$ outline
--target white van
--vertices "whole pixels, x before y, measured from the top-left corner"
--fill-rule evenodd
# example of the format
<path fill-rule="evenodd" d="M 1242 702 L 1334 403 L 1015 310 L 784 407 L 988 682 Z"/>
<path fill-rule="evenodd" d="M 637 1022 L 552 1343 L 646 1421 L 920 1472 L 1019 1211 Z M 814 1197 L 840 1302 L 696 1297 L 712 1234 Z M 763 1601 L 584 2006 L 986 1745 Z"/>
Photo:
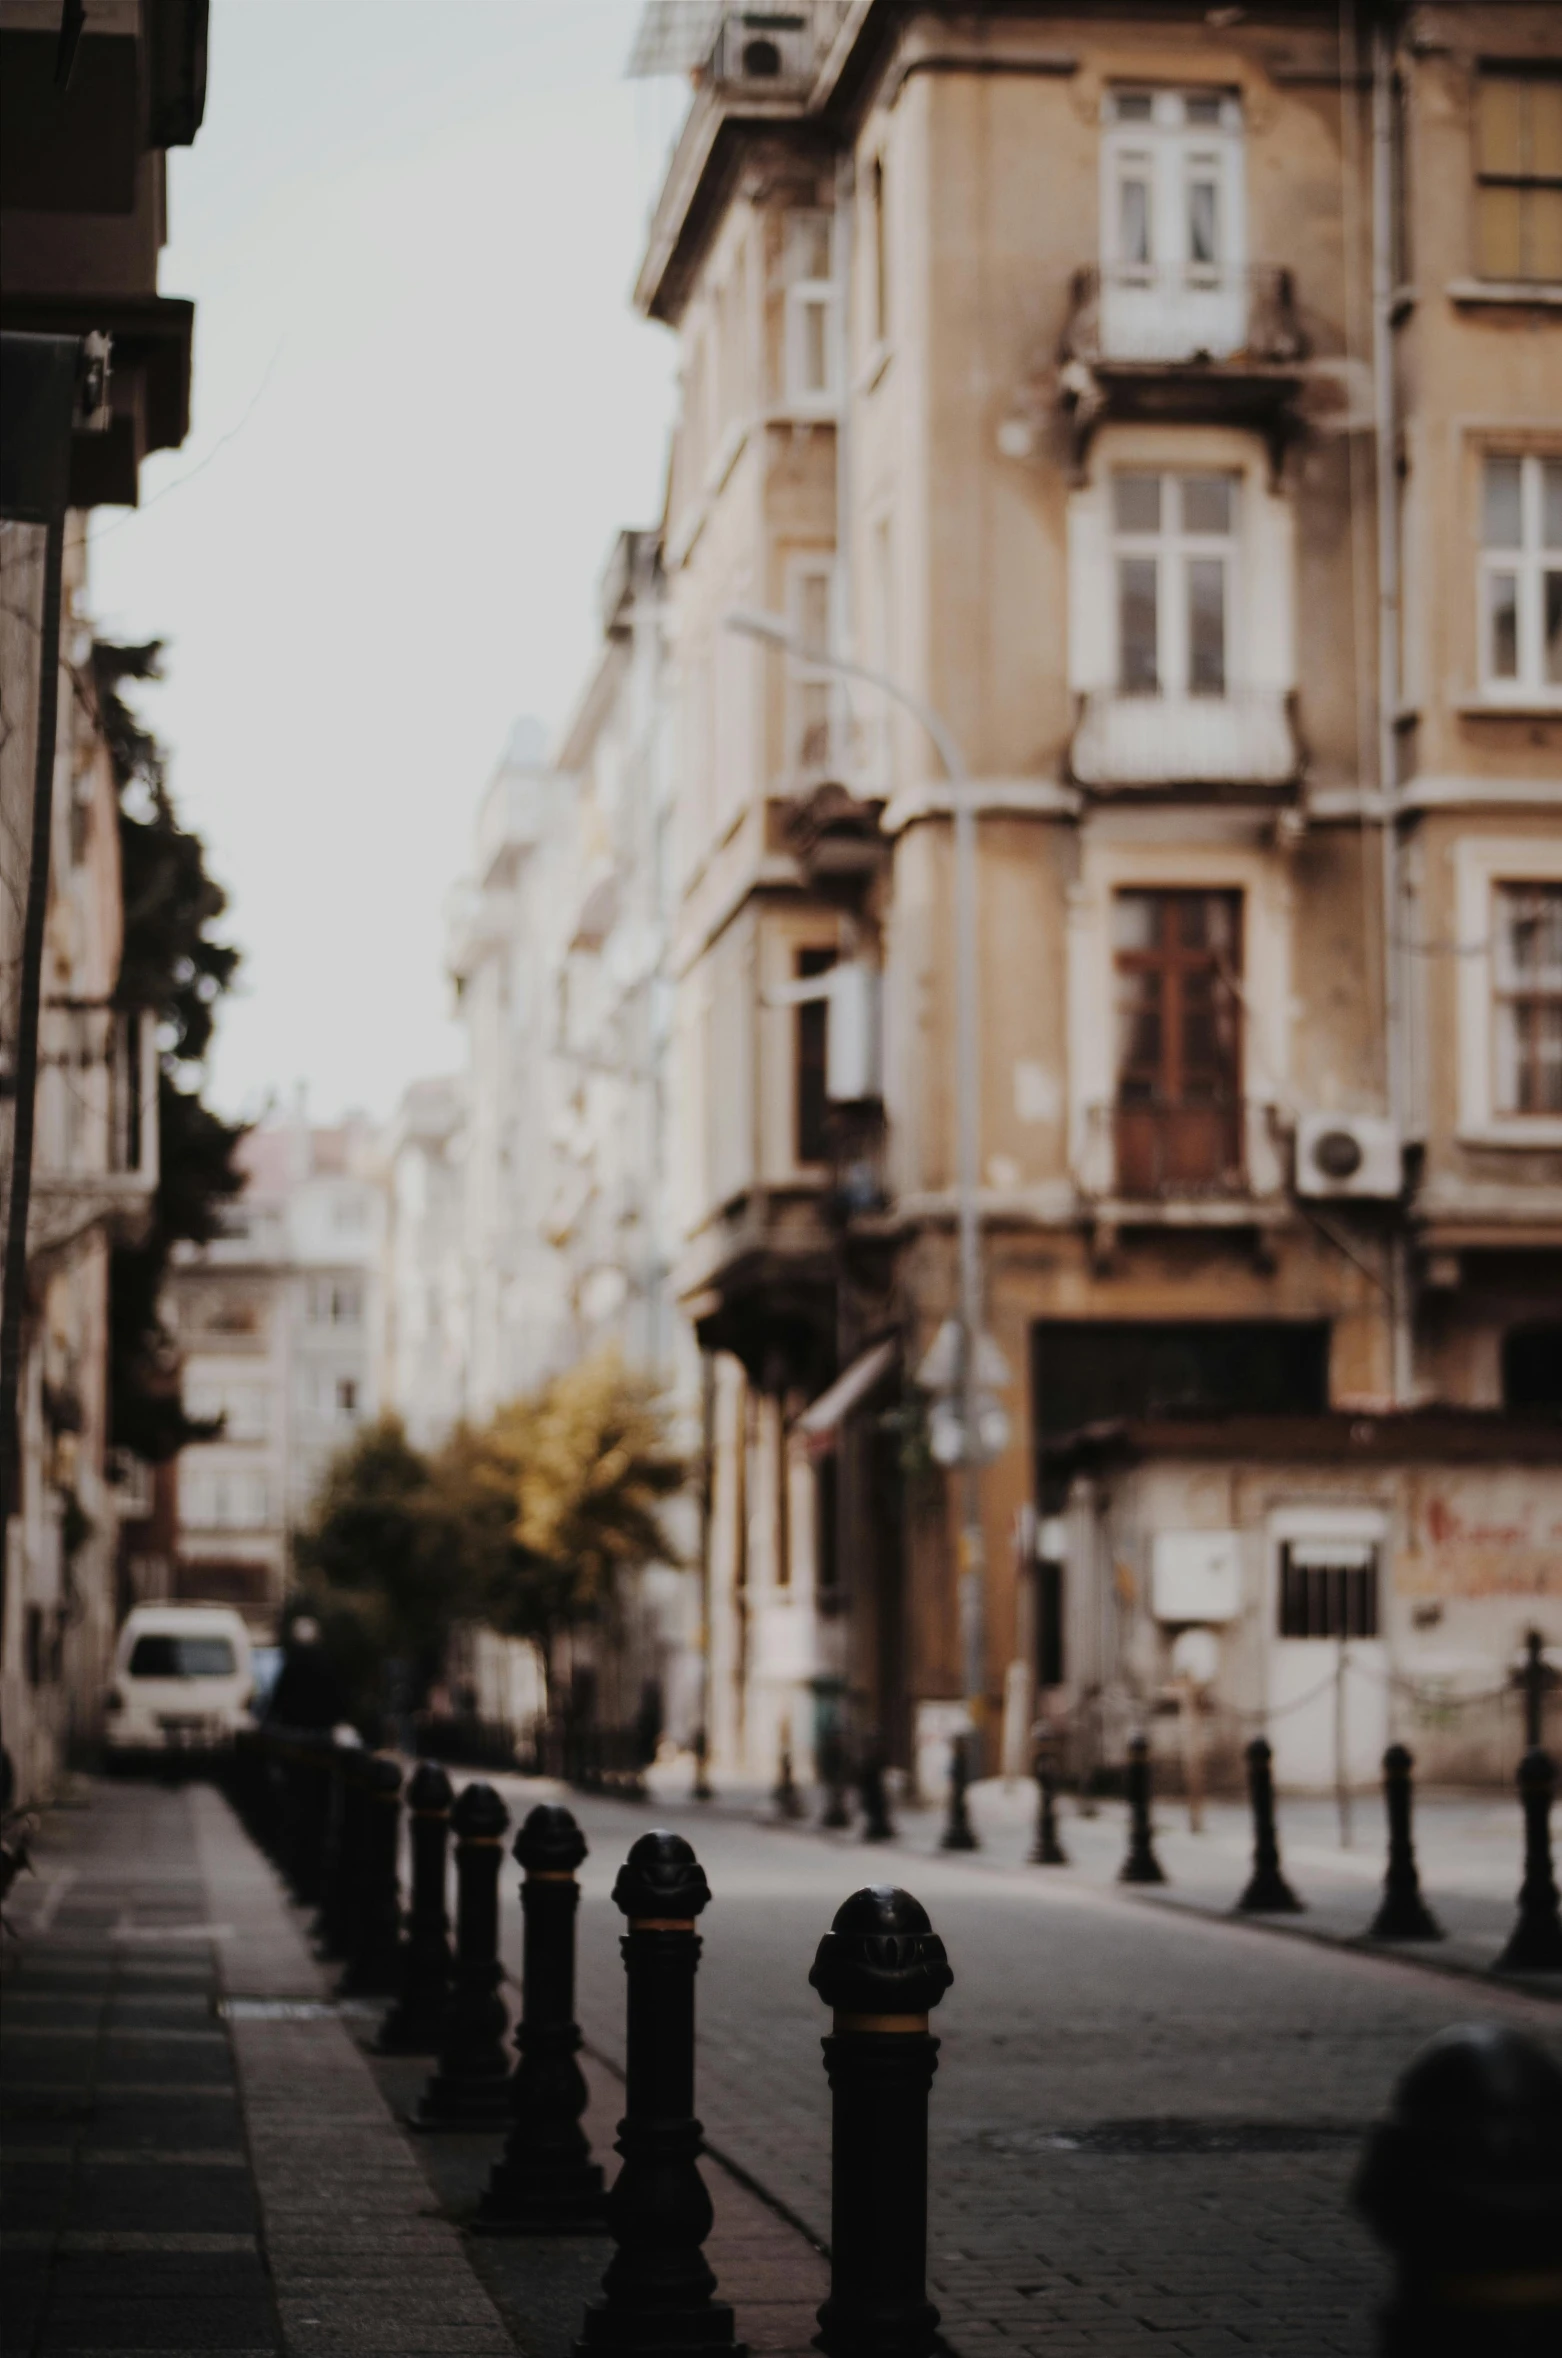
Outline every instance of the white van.
<path fill-rule="evenodd" d="M 178 1750 L 212 1752 L 230 1745 L 237 1730 L 249 1724 L 253 1679 L 250 1638 L 242 1617 L 232 1609 L 214 1606 L 163 1604 L 134 1607 L 123 1626 L 117 1643 L 113 1681 L 105 1700 L 105 1738 L 110 1755 Z"/>

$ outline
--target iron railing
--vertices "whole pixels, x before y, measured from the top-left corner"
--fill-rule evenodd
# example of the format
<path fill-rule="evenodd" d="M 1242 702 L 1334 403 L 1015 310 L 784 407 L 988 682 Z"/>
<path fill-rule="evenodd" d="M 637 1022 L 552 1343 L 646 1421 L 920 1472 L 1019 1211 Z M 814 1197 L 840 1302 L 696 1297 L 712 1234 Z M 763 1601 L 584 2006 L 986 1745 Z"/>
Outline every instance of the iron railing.
<path fill-rule="evenodd" d="M 1307 338 L 1296 308 L 1292 272 L 1278 265 L 1200 266 L 1188 264 L 1117 265 L 1083 267 L 1073 275 L 1071 311 L 1063 334 L 1063 358 L 1090 363 L 1164 364 L 1203 361 L 1243 362 L 1264 367 L 1291 365 L 1306 355 Z"/>

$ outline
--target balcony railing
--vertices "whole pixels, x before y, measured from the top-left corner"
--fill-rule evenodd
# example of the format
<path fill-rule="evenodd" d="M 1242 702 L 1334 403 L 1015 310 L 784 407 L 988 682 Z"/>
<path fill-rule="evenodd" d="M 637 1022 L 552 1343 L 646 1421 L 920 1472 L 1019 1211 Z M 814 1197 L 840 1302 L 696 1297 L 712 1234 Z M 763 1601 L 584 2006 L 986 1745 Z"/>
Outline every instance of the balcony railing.
<path fill-rule="evenodd" d="M 1063 340 L 1063 358 L 1086 362 L 1161 365 L 1194 362 L 1241 362 L 1260 367 L 1287 366 L 1304 357 L 1307 341 L 1296 309 L 1291 271 L 1271 264 L 1231 268 L 1167 264 L 1092 267 L 1079 270 L 1072 281 L 1072 307 Z"/>
<path fill-rule="evenodd" d="M 1286 691 L 1248 688 L 1217 697 L 1128 696 L 1108 689 L 1085 694 L 1070 750 L 1071 773 L 1080 784 L 1097 788 L 1173 785 L 1282 786 L 1297 778 L 1301 756 Z"/>

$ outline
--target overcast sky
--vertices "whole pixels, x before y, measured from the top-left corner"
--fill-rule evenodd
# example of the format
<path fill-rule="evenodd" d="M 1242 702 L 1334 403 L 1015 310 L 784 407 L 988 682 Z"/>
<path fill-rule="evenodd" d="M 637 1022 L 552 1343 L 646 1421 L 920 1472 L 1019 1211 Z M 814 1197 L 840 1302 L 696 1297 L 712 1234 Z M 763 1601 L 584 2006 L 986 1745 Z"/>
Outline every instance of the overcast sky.
<path fill-rule="evenodd" d="M 102 636 L 167 639 L 167 683 L 143 693 L 142 709 L 172 750 L 174 795 L 232 899 L 226 927 L 245 952 L 241 982 L 222 1015 L 210 1093 L 232 1112 L 307 1084 L 311 1113 L 389 1112 L 407 1079 L 460 1061 L 442 963 L 444 898 L 463 867 L 476 803 L 515 716 L 533 712 L 554 730 L 566 717 L 597 647 L 594 586 L 614 531 L 658 515 L 673 394 L 673 339 L 636 318 L 628 301 L 650 198 L 682 101 L 675 86 L 622 79 L 640 0 L 213 0 L 208 110 L 195 147 L 170 156 L 170 232 L 160 289 L 197 299 L 193 430 L 185 446 L 144 466 L 141 511 L 100 510 L 94 526 L 93 601 Z"/>

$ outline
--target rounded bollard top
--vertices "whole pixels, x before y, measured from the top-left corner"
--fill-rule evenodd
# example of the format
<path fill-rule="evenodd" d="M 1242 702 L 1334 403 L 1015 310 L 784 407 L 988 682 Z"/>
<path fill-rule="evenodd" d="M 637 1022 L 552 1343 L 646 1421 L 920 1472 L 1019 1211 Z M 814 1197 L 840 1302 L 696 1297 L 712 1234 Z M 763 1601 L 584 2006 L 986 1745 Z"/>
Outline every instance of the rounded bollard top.
<path fill-rule="evenodd" d="M 1147 1758 L 1149 1753 L 1149 1738 L 1142 1732 L 1137 1732 L 1128 1738 L 1127 1751 L 1131 1759 L 1138 1760 Z"/>
<path fill-rule="evenodd" d="M 1556 2266 L 1562 2217 L 1562 2069 L 1536 2041 L 1504 2026 L 1473 2024 L 1448 2028 L 1421 2050 L 1397 2083 L 1388 2118 L 1373 2129 L 1352 2188 L 1352 2201 L 1390 2250 L 1424 2259 L 1440 2273 Z"/>
<path fill-rule="evenodd" d="M 509 1818 L 505 1804 L 492 1786 L 484 1782 L 472 1782 L 464 1787 L 456 1801 L 452 1813 L 452 1826 L 458 1837 L 466 1841 L 498 1841 L 508 1828 Z"/>
<path fill-rule="evenodd" d="M 677 1921 L 694 1918 L 709 1903 L 711 1896 L 706 1876 L 690 1844 L 682 1836 L 662 1828 L 646 1833 L 635 1842 L 615 1881 L 612 1897 L 619 1909 L 631 1919 L 647 1918 Z"/>
<path fill-rule="evenodd" d="M 453 1789 L 446 1771 L 435 1762 L 421 1761 L 415 1769 L 407 1790 L 408 1801 L 413 1811 L 428 1814 L 448 1813 L 453 1797 Z"/>
<path fill-rule="evenodd" d="M 1256 1766 L 1268 1765 L 1272 1759 L 1272 1748 L 1267 1739 L 1261 1735 L 1251 1740 L 1246 1747 L 1246 1757 L 1249 1763 Z"/>
<path fill-rule="evenodd" d="M 572 1874 L 587 1855 L 588 1844 L 570 1811 L 560 1804 L 537 1804 L 530 1812 L 517 1832 L 512 1856 L 528 1874 Z"/>
<path fill-rule="evenodd" d="M 382 1798 L 400 1795 L 403 1773 L 400 1762 L 392 1754 L 374 1753 L 367 1757 L 360 1772 L 369 1791 Z"/>
<path fill-rule="evenodd" d="M 1551 1756 L 1544 1748 L 1534 1747 L 1527 1751 L 1520 1760 L 1517 1772 L 1517 1782 L 1521 1792 L 1550 1792 L 1554 1790 L 1557 1777 L 1556 1765 Z"/>
<path fill-rule="evenodd" d="M 1383 1756 L 1382 1765 L 1385 1772 L 1396 1775 L 1409 1773 L 1413 1766 L 1413 1755 L 1403 1743 L 1394 1743 L 1387 1748 Z"/>
<path fill-rule="evenodd" d="M 888 1884 L 867 1887 L 852 1895 L 835 1914 L 831 1929 L 821 1940 L 808 1980 L 825 2003 L 840 2012 L 873 2015 L 923 2015 L 940 2001 L 954 1979 L 941 1938 L 934 1933 L 925 1910 L 909 1892 Z"/>

